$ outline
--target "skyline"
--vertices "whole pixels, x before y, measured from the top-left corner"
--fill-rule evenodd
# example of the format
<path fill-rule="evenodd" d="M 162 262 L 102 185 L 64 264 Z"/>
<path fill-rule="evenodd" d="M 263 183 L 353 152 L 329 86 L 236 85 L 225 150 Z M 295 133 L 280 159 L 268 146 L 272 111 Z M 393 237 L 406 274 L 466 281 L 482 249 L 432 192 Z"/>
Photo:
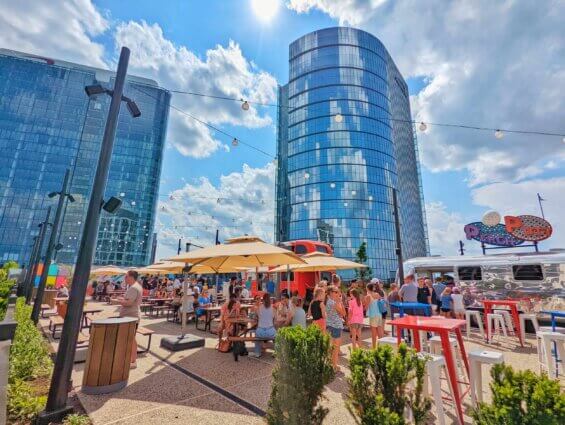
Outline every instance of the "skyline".
<path fill-rule="evenodd" d="M 0 33 L 0 47 L 113 69 L 118 46 L 127 45 L 133 51 L 129 74 L 154 79 L 165 89 L 197 92 L 276 103 L 276 86 L 287 79 L 288 43 L 311 31 L 343 23 L 369 31 L 382 40 L 408 81 L 414 120 L 563 133 L 563 99 L 558 94 L 565 85 L 563 61 L 565 46 L 558 26 L 559 4 L 470 5 L 458 2 L 443 10 L 435 6 L 433 17 L 417 4 L 380 2 L 373 7 L 366 2 L 334 3 L 316 0 L 280 2 L 278 13 L 267 21 L 257 18 L 251 6 L 237 8 L 227 2 L 212 1 L 204 5 L 168 4 L 156 10 L 145 1 L 128 8 L 130 1 L 116 6 L 107 1 L 74 0 L 59 8 L 27 2 L 0 5 L 0 25 L 12 30 Z M 555 227 L 555 235 L 540 247 L 565 247 L 562 188 L 565 183 L 565 145 L 560 138 L 525 136 L 508 134 L 500 141 L 491 133 L 429 126 L 425 133 L 418 132 L 431 254 L 457 254 L 457 241 L 464 238 L 463 225 L 480 219 L 483 212 L 494 208 L 502 214 L 539 214 L 536 192 L 543 196 L 546 216 Z M 160 192 L 158 258 L 175 253 L 178 237 L 192 235 L 196 244 L 213 243 L 217 226 L 224 224 L 221 240 L 243 233 L 257 234 L 271 241 L 274 215 L 274 166 L 270 158 L 240 144 L 233 148 L 230 139 L 171 109 Z M 275 151 L 276 108 L 251 106 L 250 111 L 243 111 L 238 103 L 174 94 L 171 104 L 273 155 Z M 213 25 L 218 9 L 233 19 Z M 528 31 L 517 34 L 515 26 L 528 18 Z M 480 252 L 479 244 L 468 240 L 465 247 Z M 209 226 L 205 228 L 172 228 L 176 225 Z M 72 23 L 72 32 L 64 27 L 65 17 Z M 516 52 L 529 56 L 526 61 L 517 60 Z M 42 15 L 42 25 L 32 17 Z"/>

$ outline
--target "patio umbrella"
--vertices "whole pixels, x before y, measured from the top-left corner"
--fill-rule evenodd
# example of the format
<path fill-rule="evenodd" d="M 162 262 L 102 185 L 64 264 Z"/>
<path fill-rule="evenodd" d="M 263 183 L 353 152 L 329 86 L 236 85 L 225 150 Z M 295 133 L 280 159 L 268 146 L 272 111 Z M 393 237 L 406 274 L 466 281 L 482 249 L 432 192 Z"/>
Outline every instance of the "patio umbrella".
<path fill-rule="evenodd" d="M 91 276 L 108 276 L 119 275 L 127 273 L 127 270 L 113 265 L 109 265 L 107 266 L 102 266 L 91 271 Z"/>
<path fill-rule="evenodd" d="M 151 274 L 156 274 L 154 275 L 161 274 L 167 274 L 172 272 L 166 269 L 155 268 L 151 268 L 148 266 L 145 267 L 142 267 L 133 269 L 142 275 Z"/>
<path fill-rule="evenodd" d="M 247 236 L 229 239 L 226 243 L 196 250 L 178 255 L 169 259 L 171 261 L 190 263 L 192 266 L 200 265 L 209 267 L 217 273 L 221 273 L 223 269 L 228 270 L 239 268 L 246 268 L 268 266 L 274 266 L 290 264 L 301 264 L 306 263 L 300 257 L 288 250 L 269 244 L 254 236 Z"/>
<path fill-rule="evenodd" d="M 317 272 L 337 270 L 341 270 L 365 268 L 368 266 L 366 265 L 335 257 L 325 253 L 315 252 L 302 256 L 302 259 L 306 262 L 303 264 L 293 264 L 288 266 L 288 269 L 298 272 Z M 281 266 L 271 270 L 271 272 L 287 272 L 287 266 Z"/>

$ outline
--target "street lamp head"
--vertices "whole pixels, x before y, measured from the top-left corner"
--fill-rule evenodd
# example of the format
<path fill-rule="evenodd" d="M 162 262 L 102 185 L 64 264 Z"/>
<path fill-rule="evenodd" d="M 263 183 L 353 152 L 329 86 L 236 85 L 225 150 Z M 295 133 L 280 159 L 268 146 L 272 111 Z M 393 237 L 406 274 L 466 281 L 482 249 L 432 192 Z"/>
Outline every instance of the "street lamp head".
<path fill-rule="evenodd" d="M 132 100 L 128 99 L 126 102 L 127 107 L 129 112 L 132 116 L 134 118 L 141 116 L 141 112 L 136 103 Z"/>
<path fill-rule="evenodd" d="M 95 84 L 97 85 L 90 85 L 85 87 L 85 91 L 88 97 L 89 96 L 90 97 L 105 93 L 107 92 L 107 90 L 99 84 Z"/>
<path fill-rule="evenodd" d="M 111 197 L 110 199 L 103 204 L 103 209 L 109 213 L 113 213 L 117 211 L 120 207 L 122 203 L 121 199 L 115 197 Z"/>
<path fill-rule="evenodd" d="M 52 198 L 58 195 L 60 193 L 58 192 L 52 192 L 47 195 L 49 196 L 47 197 Z"/>
<path fill-rule="evenodd" d="M 67 196 L 69 200 L 69 202 L 74 203 L 75 201 L 75 199 L 72 194 L 68 193 L 70 194 L 67 194 Z"/>
<path fill-rule="evenodd" d="M 64 246 L 63 244 L 59 243 L 53 248 L 57 251 L 61 250 Z"/>

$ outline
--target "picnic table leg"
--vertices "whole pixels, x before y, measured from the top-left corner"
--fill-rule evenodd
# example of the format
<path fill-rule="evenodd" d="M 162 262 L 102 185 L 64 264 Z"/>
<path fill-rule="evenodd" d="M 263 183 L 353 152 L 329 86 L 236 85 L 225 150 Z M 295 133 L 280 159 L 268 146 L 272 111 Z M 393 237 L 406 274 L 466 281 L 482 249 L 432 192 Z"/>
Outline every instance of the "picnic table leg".
<path fill-rule="evenodd" d="M 487 342 L 490 341 L 490 337 L 488 331 L 488 314 L 490 314 L 490 308 L 485 305 L 484 310 L 484 319 L 483 317 L 484 323 L 484 327 L 486 340 Z"/>
<path fill-rule="evenodd" d="M 401 336 L 403 332 L 403 328 L 397 325 L 396 327 L 397 345 L 399 346 L 401 342 Z"/>
<path fill-rule="evenodd" d="M 459 424 L 462 425 L 464 424 L 462 406 L 460 397 L 459 386 L 457 379 L 457 373 L 454 361 L 454 357 L 449 340 L 449 333 L 446 331 L 442 331 L 440 334 L 442 345 L 443 353 L 446 361 L 446 365 L 453 394 L 453 401 L 456 408 L 457 415 Z"/>
<path fill-rule="evenodd" d="M 419 335 L 420 330 L 414 329 L 413 332 L 414 342 L 414 346 L 417 352 L 420 352 L 421 350 L 420 337 L 420 333 Z"/>
<path fill-rule="evenodd" d="M 514 324 L 515 329 L 516 329 L 521 346 L 523 347 L 524 345 L 522 338 L 522 336 L 520 322 L 518 310 L 516 305 L 512 305 L 511 308 L 511 312 Z"/>
<path fill-rule="evenodd" d="M 460 350 L 464 363 L 467 372 L 467 376 L 470 382 L 470 373 L 468 357 L 467 357 L 461 330 L 461 328 L 457 328 L 455 331 L 456 336 L 460 349 Z"/>

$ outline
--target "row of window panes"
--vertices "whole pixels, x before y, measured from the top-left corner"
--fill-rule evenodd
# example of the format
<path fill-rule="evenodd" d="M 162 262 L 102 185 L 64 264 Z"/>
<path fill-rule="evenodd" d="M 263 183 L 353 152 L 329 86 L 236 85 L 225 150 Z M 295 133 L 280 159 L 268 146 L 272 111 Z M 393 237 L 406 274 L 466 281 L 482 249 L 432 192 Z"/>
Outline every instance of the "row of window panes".
<path fill-rule="evenodd" d="M 378 120 L 366 117 L 354 116 L 342 116 L 342 122 L 336 122 L 333 116 L 315 118 L 311 120 L 302 122 L 288 129 L 288 139 L 291 140 L 315 133 L 321 133 L 338 130 L 343 131 L 359 131 L 377 135 L 391 140 L 391 128 L 386 120 Z"/>
<path fill-rule="evenodd" d="M 313 165 L 320 166 L 324 166 L 332 164 L 354 164 L 362 167 L 366 166 L 379 167 L 396 173 L 396 165 L 393 157 L 382 152 L 369 149 L 343 148 L 329 148 L 323 149 L 313 150 L 298 154 L 288 158 L 287 172 L 292 172 L 296 170 L 304 169 Z"/>
<path fill-rule="evenodd" d="M 366 88 L 353 85 L 330 85 L 328 86 L 315 88 L 301 93 L 294 97 L 288 99 L 289 113 L 291 113 L 296 109 L 312 103 L 332 101 L 333 100 L 354 100 L 371 103 L 380 106 L 385 110 L 389 110 L 389 99 L 385 94 Z"/>
<path fill-rule="evenodd" d="M 302 152 L 325 148 L 333 147 L 369 148 L 379 151 L 391 156 L 395 156 L 394 146 L 390 139 L 374 134 L 361 132 L 343 131 L 332 131 L 334 132 L 323 133 L 301 137 L 287 143 L 288 147 L 288 155 L 289 157 Z"/>
<path fill-rule="evenodd" d="M 346 118 L 349 116 L 363 116 L 384 121 L 388 126 L 392 127 L 394 123 L 389 120 L 390 115 L 386 107 L 380 106 L 357 100 L 330 100 L 328 101 L 315 103 L 292 111 L 289 115 L 288 126 L 290 127 L 303 121 L 318 117 L 326 116 L 330 116 L 335 120 L 336 115 L 339 114 Z"/>
<path fill-rule="evenodd" d="M 292 172 L 287 175 L 288 183 L 291 187 L 308 184 L 329 183 L 336 181 L 350 181 L 383 185 L 391 187 L 396 187 L 396 175 L 393 170 L 386 170 L 382 168 L 367 166 L 360 167 L 359 165 L 351 164 L 331 164 L 333 165 L 311 166 L 306 169 Z"/>

